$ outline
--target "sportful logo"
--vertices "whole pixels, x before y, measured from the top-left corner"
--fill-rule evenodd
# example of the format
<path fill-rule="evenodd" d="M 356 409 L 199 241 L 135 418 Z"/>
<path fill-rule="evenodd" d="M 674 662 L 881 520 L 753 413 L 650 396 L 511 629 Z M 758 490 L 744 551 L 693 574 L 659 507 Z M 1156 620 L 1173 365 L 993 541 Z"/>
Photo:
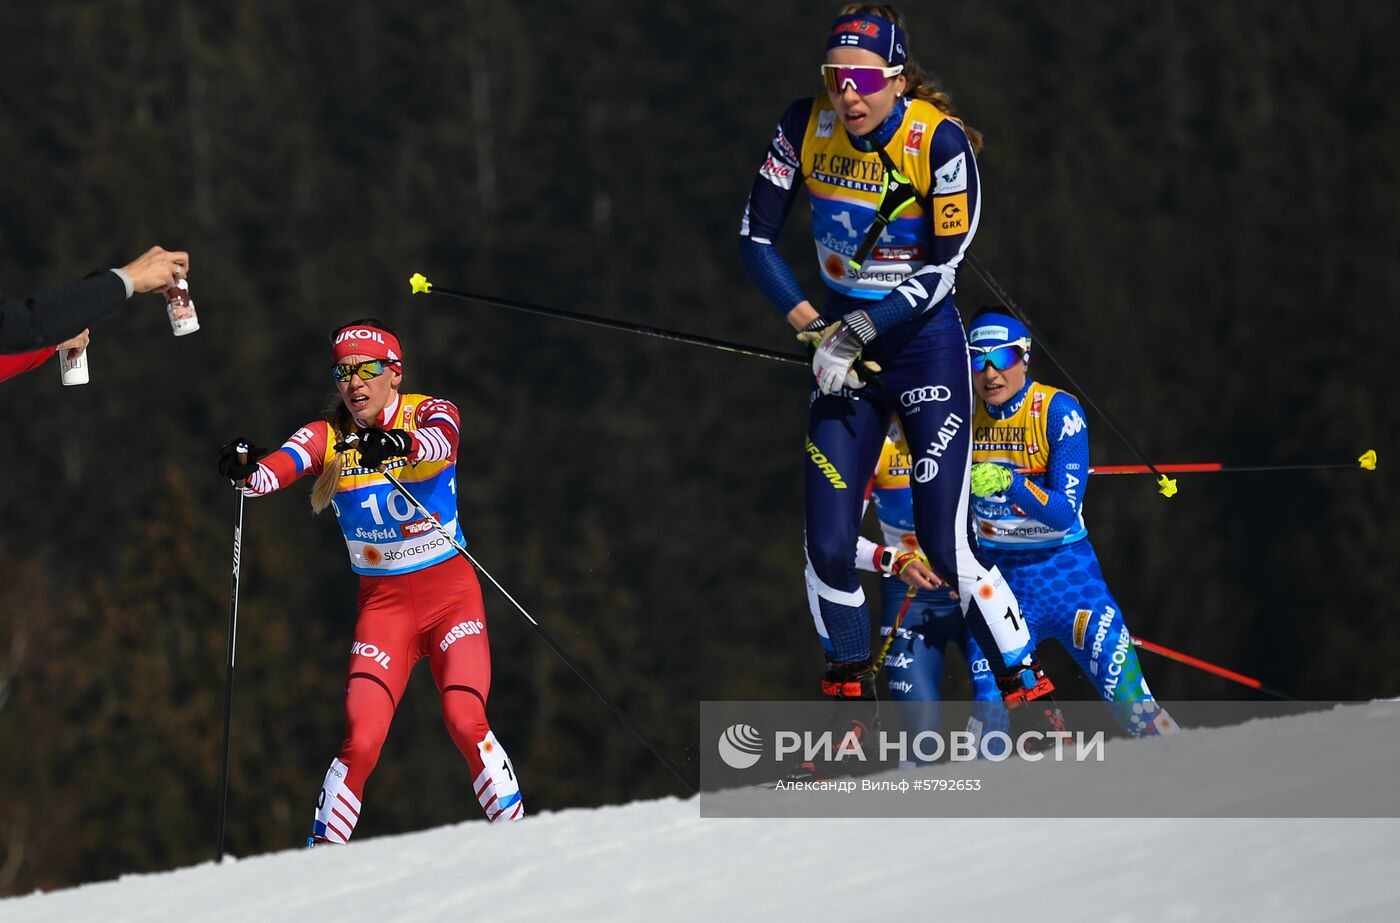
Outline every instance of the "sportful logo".
<path fill-rule="evenodd" d="M 717 746 L 721 759 L 731 768 L 738 770 L 748 769 L 755 765 L 762 756 L 763 744 L 761 735 L 754 727 L 744 724 L 735 724 L 727 728 L 720 736 Z"/>
<path fill-rule="evenodd" d="M 1063 427 L 1057 441 L 1061 441 L 1068 436 L 1073 436 L 1084 430 L 1086 425 L 1077 410 L 1063 417 Z"/>

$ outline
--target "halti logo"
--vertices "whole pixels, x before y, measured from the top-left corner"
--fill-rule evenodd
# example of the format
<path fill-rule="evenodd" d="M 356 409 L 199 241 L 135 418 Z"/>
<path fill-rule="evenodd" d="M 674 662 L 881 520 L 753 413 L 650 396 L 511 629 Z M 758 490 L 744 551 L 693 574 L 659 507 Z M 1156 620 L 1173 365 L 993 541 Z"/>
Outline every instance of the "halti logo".
<path fill-rule="evenodd" d="M 1057 441 L 1061 441 L 1068 436 L 1073 436 L 1085 429 L 1085 423 L 1076 410 L 1069 415 L 1063 416 L 1063 427 Z"/>

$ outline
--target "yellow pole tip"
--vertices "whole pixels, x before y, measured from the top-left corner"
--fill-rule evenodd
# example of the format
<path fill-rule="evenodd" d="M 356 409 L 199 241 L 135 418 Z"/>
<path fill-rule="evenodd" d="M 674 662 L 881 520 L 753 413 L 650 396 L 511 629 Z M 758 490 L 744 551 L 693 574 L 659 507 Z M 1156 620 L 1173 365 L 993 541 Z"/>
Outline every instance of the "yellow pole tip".
<path fill-rule="evenodd" d="M 432 284 L 422 273 L 414 273 L 409 280 L 413 294 L 424 293 L 430 293 L 432 288 Z"/>
<path fill-rule="evenodd" d="M 1159 488 L 1162 495 L 1168 498 L 1175 496 L 1178 490 L 1177 481 L 1162 475 L 1159 480 Z"/>
<path fill-rule="evenodd" d="M 1375 470 L 1377 465 L 1377 455 L 1376 450 L 1372 449 L 1366 451 L 1358 460 L 1361 468 L 1368 470 Z"/>

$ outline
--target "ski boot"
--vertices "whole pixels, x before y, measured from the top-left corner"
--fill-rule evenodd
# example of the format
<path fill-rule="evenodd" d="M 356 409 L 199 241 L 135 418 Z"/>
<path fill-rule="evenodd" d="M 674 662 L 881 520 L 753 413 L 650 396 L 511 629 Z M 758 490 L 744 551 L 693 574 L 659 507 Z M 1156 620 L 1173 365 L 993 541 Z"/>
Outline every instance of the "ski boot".
<path fill-rule="evenodd" d="M 997 684 L 1010 715 L 1013 740 L 1019 740 L 1022 734 L 1033 731 L 1039 732 L 1042 736 L 1035 739 L 1026 739 L 1024 749 L 1028 752 L 1035 752 L 1053 746 L 1052 739 L 1044 735 L 1067 731 L 1064 717 L 1053 697 L 1054 685 L 1046 674 L 1038 659 L 1031 657 L 1015 671 L 997 676 Z"/>
<path fill-rule="evenodd" d="M 841 663 L 829 663 L 821 682 L 822 692 L 833 704 L 825 725 L 831 736 L 831 759 L 820 758 L 801 761 L 796 764 L 789 778 L 828 778 L 865 771 L 866 762 L 849 751 L 853 742 L 867 758 L 879 725 L 878 702 L 875 690 L 875 672 L 867 660 Z M 865 701 L 870 707 L 856 709 L 860 714 L 853 714 L 852 706 L 839 704 Z"/>

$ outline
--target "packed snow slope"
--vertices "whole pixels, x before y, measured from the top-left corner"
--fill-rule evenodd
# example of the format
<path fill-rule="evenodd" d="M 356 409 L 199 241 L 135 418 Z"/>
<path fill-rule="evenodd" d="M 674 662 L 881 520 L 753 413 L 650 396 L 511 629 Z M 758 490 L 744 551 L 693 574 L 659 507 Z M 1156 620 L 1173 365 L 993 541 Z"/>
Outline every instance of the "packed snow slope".
<path fill-rule="evenodd" d="M 543 814 L 511 826 L 472 822 L 407 835 L 359 841 L 343 848 L 296 849 L 0 901 L 2 923 L 185 921 L 213 923 L 332 920 L 341 923 L 544 920 L 813 920 L 919 919 L 988 920 L 1002 916 L 1033 921 L 1233 920 L 1237 921 L 1392 920 L 1400 909 L 1400 819 L 1230 818 L 1238 785 L 1213 786 L 1199 771 L 1201 799 L 1215 807 L 1221 818 L 1054 819 L 703 819 L 696 800 L 667 800 Z M 1151 746 L 1160 773 L 1190 772 L 1227 742 L 1232 765 L 1253 766 L 1261 786 L 1270 786 L 1270 765 L 1289 747 L 1319 752 L 1318 739 L 1359 785 L 1382 785 L 1377 808 L 1395 815 L 1400 703 L 1380 702 L 1221 729 L 1189 730 L 1165 741 L 1109 741 L 1109 748 Z M 974 771 L 1014 773 L 1017 801 L 1054 815 L 1056 804 L 1081 797 L 1073 775 L 1014 761 Z M 1152 804 L 1153 779 L 1142 778 L 1143 803 Z"/>

